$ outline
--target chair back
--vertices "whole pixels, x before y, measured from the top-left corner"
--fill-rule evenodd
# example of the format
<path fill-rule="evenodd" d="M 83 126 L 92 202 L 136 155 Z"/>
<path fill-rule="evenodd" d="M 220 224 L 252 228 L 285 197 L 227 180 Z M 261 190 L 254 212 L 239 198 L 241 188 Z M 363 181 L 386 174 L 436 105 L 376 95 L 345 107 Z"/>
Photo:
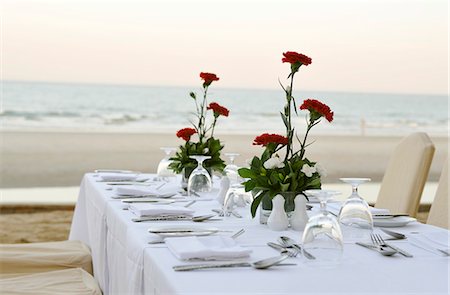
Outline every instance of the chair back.
<path fill-rule="evenodd" d="M 382 181 L 375 207 L 388 209 L 393 213 L 407 213 L 411 216 L 416 216 L 424 186 L 426 182 L 431 164 L 435 149 L 434 145 L 426 133 L 414 133 L 402 139 L 395 149 L 390 159 Z"/>
<path fill-rule="evenodd" d="M 444 228 L 449 229 L 449 205 L 448 176 L 448 165 L 449 159 L 447 159 L 444 165 L 440 178 L 434 201 L 433 202 L 428 217 L 427 224 L 429 224 Z"/>

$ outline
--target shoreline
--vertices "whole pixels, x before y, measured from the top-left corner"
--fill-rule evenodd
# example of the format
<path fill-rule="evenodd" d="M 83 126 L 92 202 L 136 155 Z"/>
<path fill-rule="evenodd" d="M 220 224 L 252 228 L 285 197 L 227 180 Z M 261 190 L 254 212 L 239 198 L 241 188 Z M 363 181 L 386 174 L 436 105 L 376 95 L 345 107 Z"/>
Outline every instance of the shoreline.
<path fill-rule="evenodd" d="M 74 132 L 63 132 L 23 131 L 19 132 L 1 131 L 1 188 L 59 187 L 78 186 L 84 173 L 99 169 L 126 169 L 140 171 L 144 173 L 155 172 L 158 164 L 165 154 L 159 148 L 165 146 L 178 146 L 184 143 L 172 133 L 144 133 Z M 340 177 L 370 177 L 375 182 L 380 182 L 392 152 L 403 136 L 320 135 L 310 136 L 310 142 L 315 141 L 307 150 L 307 156 L 310 160 L 320 162 L 328 171 L 328 176 L 323 179 L 323 183 L 338 183 Z M 262 147 L 252 145 L 255 134 L 224 134 L 218 133 L 218 137 L 225 143 L 223 153 L 236 152 L 240 154 L 236 161 L 237 165 L 244 166 L 246 160 L 262 153 Z M 429 181 L 437 181 L 440 175 L 442 165 L 448 153 L 448 137 L 430 137 L 437 147 L 430 172 Z"/>

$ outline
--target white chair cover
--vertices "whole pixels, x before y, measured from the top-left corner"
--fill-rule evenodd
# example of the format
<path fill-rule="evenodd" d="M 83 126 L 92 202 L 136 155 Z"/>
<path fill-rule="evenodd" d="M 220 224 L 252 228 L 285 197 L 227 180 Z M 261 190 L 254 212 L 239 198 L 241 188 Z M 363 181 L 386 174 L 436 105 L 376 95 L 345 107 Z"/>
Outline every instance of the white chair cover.
<path fill-rule="evenodd" d="M 427 179 L 435 148 L 427 134 L 423 133 L 413 133 L 402 140 L 395 149 L 392 155 L 382 181 L 375 207 L 388 209 L 393 213 L 407 213 L 411 216 L 416 216 L 424 186 Z"/>
<path fill-rule="evenodd" d="M 449 229 L 449 198 L 448 183 L 449 179 L 448 170 L 449 159 L 447 159 L 444 164 L 444 166 L 440 178 L 434 201 L 431 207 L 428 218 L 427 223 L 433 225 L 444 228 Z"/>
<path fill-rule="evenodd" d="M 56 270 L 61 270 L 69 268 L 82 268 L 87 272 L 92 274 L 92 260 L 89 248 L 80 241 L 61 241 L 57 242 L 38 243 L 22 244 L 0 244 L 0 277 L 21 274 L 45 272 Z"/>

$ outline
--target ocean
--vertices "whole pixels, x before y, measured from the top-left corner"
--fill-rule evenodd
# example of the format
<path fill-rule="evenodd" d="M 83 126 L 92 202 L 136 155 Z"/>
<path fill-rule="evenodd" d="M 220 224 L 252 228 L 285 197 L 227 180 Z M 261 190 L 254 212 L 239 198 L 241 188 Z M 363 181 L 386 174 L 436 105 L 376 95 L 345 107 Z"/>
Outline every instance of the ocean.
<path fill-rule="evenodd" d="M 193 113 L 195 106 L 188 93 L 193 91 L 201 96 L 201 87 L 170 87 L 49 83 L 3 81 L 2 96 L 2 104 L 0 115 L 3 130 L 21 130 L 103 132 L 175 132 L 179 129 L 190 126 L 189 120 L 195 119 Z M 294 93 L 298 107 L 305 98 L 316 98 L 329 105 L 336 115 L 332 124 L 325 121 L 314 128 L 314 133 L 332 135 L 403 135 L 413 132 L 422 131 L 435 136 L 448 136 L 449 126 L 448 97 L 443 95 L 358 93 L 305 91 L 300 89 Z M 218 133 L 240 133 L 257 135 L 264 132 L 283 132 L 284 128 L 280 115 L 285 102 L 283 89 L 276 90 L 256 89 L 230 89 L 210 87 L 208 102 L 217 102 L 230 110 L 230 116 L 226 118 L 220 117 L 216 129 Z M 299 111 L 294 120 L 294 125 L 298 133 L 302 134 L 306 125 L 305 111 Z"/>

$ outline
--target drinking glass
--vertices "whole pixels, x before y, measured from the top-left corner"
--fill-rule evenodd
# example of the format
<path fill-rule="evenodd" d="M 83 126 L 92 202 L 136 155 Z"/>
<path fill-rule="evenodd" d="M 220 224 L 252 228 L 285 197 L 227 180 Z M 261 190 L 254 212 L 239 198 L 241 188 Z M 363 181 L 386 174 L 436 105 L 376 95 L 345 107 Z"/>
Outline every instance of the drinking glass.
<path fill-rule="evenodd" d="M 243 207 L 250 203 L 249 202 L 247 195 L 245 191 L 244 185 L 238 182 L 238 183 L 231 184 L 225 196 L 222 206 L 222 212 L 224 216 L 230 216 L 233 212 L 236 206 L 239 207 Z"/>
<path fill-rule="evenodd" d="M 164 151 L 165 155 L 165 157 L 159 162 L 157 170 L 157 175 L 160 177 L 169 177 L 176 176 L 176 175 L 173 170 L 169 169 L 169 166 L 172 161 L 170 160 L 170 156 L 172 152 L 176 151 L 176 148 L 172 147 L 161 147 L 160 149 Z"/>
<path fill-rule="evenodd" d="M 345 240 L 353 241 L 356 240 L 370 240 L 370 236 L 373 230 L 373 219 L 367 202 L 358 195 L 358 186 L 371 180 L 370 178 L 340 178 L 340 180 L 351 185 L 352 187 L 352 193 L 348 199 L 344 203 L 339 214 L 339 221 Z"/>
<path fill-rule="evenodd" d="M 227 175 L 230 180 L 231 184 L 239 182 L 240 177 L 239 176 L 238 171 L 239 167 L 234 163 L 235 158 L 241 154 L 235 153 L 225 153 L 225 157 L 226 156 L 229 158 L 229 162 L 224 169 L 225 174 Z"/>
<path fill-rule="evenodd" d="M 308 190 L 304 192 L 309 196 L 315 196 L 320 202 L 320 212 L 314 216 L 310 217 L 303 233 L 302 242 L 303 240 L 303 245 L 302 250 L 307 252 L 316 258 L 314 259 L 306 259 L 305 261 L 310 264 L 327 267 L 336 265 L 340 263 L 343 253 L 343 239 L 341 230 L 337 219 L 330 213 L 326 210 L 326 203 L 333 198 L 332 197 L 341 193 L 337 191 L 325 190 Z"/>
<path fill-rule="evenodd" d="M 188 184 L 188 195 L 190 196 L 194 194 L 200 195 L 201 193 L 210 192 L 212 188 L 212 181 L 210 176 L 207 170 L 203 166 L 204 161 L 211 158 L 210 156 L 201 156 L 198 155 L 194 156 L 189 157 L 197 161 L 198 165 L 192 172 L 189 177 Z"/>

